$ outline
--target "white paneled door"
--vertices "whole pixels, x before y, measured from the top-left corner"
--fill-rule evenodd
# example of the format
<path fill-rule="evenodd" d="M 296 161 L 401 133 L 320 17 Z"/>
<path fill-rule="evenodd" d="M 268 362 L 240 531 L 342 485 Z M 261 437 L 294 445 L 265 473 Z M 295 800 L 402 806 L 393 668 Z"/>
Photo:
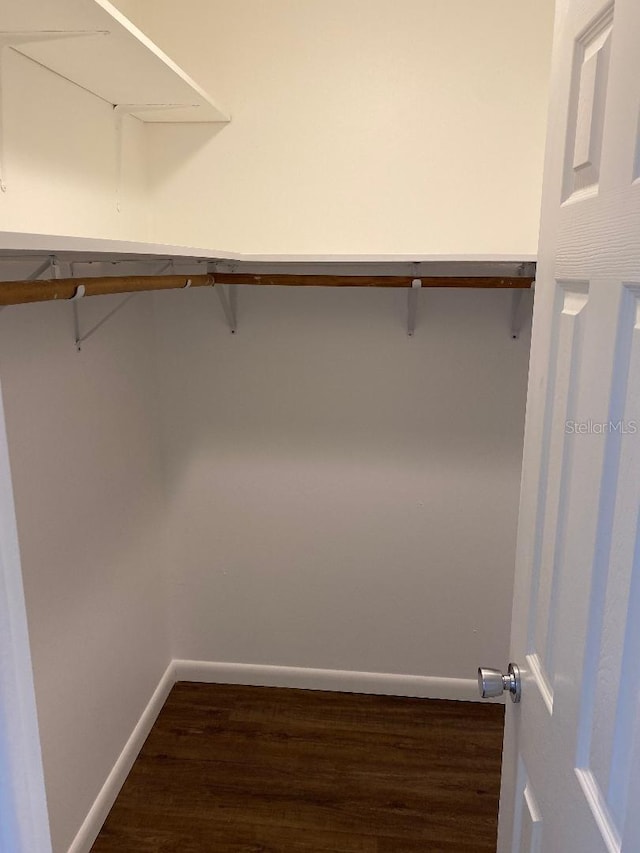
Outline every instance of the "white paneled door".
<path fill-rule="evenodd" d="M 522 669 L 522 703 L 508 707 L 499 837 L 500 853 L 638 853 L 640 847 L 640 0 L 558 0 L 529 393 L 518 544 L 511 656 Z"/>

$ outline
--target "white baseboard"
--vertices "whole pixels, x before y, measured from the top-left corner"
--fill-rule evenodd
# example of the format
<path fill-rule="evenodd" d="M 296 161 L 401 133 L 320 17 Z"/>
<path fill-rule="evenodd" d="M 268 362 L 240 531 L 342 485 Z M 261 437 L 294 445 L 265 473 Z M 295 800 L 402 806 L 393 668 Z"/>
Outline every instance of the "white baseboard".
<path fill-rule="evenodd" d="M 476 679 L 466 679 L 426 676 L 349 671 L 282 666 L 261 665 L 185 660 L 173 660 L 176 681 L 185 681 L 262 686 L 271 686 L 412 697 L 473 701 L 480 701 Z"/>
<path fill-rule="evenodd" d="M 173 661 L 167 668 L 110 773 L 69 849 L 67 853 L 89 853 L 92 846 L 122 787 L 176 680 Z"/>

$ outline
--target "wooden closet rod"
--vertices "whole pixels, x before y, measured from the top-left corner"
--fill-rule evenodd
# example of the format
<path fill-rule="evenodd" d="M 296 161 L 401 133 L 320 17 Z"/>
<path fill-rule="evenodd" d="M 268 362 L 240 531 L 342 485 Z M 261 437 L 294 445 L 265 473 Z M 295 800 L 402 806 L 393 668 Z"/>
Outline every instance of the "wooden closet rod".
<path fill-rule="evenodd" d="M 493 288 L 529 289 L 534 281 L 532 276 L 503 277 L 387 276 L 272 274 L 218 273 L 214 274 L 180 275 L 83 277 L 49 280 L 25 280 L 0 282 L 0 306 L 56 300 L 68 300 L 81 293 L 83 287 L 85 296 L 133 293 L 147 291 L 193 287 L 211 286 L 215 284 L 342 287 L 389 287 L 410 288 L 414 280 L 419 280 L 422 287 Z"/>
<path fill-rule="evenodd" d="M 534 276 L 430 276 L 426 275 L 394 276 L 385 275 L 375 276 L 343 275 L 281 274 L 215 273 L 215 281 L 220 284 L 292 286 L 355 287 L 384 287 L 411 288 L 414 280 L 419 280 L 422 287 L 483 288 L 516 288 L 529 289 L 534 281 Z"/>
<path fill-rule="evenodd" d="M 0 305 L 9 305 L 56 300 L 68 300 L 77 295 L 80 287 L 84 287 L 84 296 L 94 296 L 112 294 L 123 294 L 166 289 L 179 289 L 189 287 L 210 286 L 214 284 L 214 277 L 208 274 L 193 275 L 129 276 L 82 277 L 50 280 L 14 281 L 0 282 Z"/>

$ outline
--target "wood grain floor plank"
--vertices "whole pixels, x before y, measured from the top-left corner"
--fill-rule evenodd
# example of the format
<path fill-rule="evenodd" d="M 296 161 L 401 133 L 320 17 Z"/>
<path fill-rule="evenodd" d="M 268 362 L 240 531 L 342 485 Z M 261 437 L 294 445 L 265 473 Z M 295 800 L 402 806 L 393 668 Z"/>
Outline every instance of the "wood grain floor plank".
<path fill-rule="evenodd" d="M 269 688 L 180 683 L 175 686 L 155 724 L 93 848 L 93 853 L 241 853 L 312 853 L 438 853 L 495 852 L 504 708 L 494 705 Z"/>

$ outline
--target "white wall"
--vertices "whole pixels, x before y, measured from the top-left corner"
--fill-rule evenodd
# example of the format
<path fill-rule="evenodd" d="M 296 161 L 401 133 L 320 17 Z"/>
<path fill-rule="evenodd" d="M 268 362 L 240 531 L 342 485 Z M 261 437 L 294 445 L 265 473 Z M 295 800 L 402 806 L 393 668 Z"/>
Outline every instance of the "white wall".
<path fill-rule="evenodd" d="M 413 339 L 406 335 L 406 291 L 259 287 L 240 290 L 238 335 L 230 335 L 213 291 L 157 294 L 167 475 L 169 559 L 173 567 L 170 605 L 174 657 L 192 659 L 474 679 L 478 664 L 499 665 L 507 656 L 529 340 L 509 338 L 509 291 L 431 291 L 421 294 L 420 325 Z"/>
<path fill-rule="evenodd" d="M 70 304 L 43 304 L 5 309 L 0 316 L 0 367 L 7 423 L 47 793 L 55 853 L 66 852 L 171 658 L 165 619 L 161 533 L 164 529 L 159 457 L 156 435 L 154 335 L 151 296 L 140 296 L 85 343 L 82 353 L 75 352 Z M 118 297 L 100 297 L 81 303 L 84 330 L 117 302 Z"/>
<path fill-rule="evenodd" d="M 123 10 L 233 114 L 228 126 L 150 126 L 153 239 L 258 253 L 536 253 L 553 10 L 553 0 L 523 3 L 507 0 L 275 0 L 119 0 Z"/>
<path fill-rule="evenodd" d="M 124 179 L 121 213 L 116 212 L 116 134 L 112 106 L 8 48 L 4 60 L 4 110 L 6 193 L 0 193 L 0 229 L 158 241 L 250 253 L 530 254 L 536 251 L 553 1 L 517 5 L 507 0 L 427 0 L 268 0 L 120 0 L 119 6 L 233 113 L 232 124 L 146 126 L 134 118 L 125 118 Z"/>
<path fill-rule="evenodd" d="M 116 210 L 117 166 L 116 128 L 112 106 L 11 49 L 5 49 L 3 63 L 4 180 L 7 192 L 0 193 L 0 229 L 6 230 L 145 241 L 149 235 L 145 133 L 143 122 L 125 116 L 123 127 L 123 169 L 120 213 Z"/>

